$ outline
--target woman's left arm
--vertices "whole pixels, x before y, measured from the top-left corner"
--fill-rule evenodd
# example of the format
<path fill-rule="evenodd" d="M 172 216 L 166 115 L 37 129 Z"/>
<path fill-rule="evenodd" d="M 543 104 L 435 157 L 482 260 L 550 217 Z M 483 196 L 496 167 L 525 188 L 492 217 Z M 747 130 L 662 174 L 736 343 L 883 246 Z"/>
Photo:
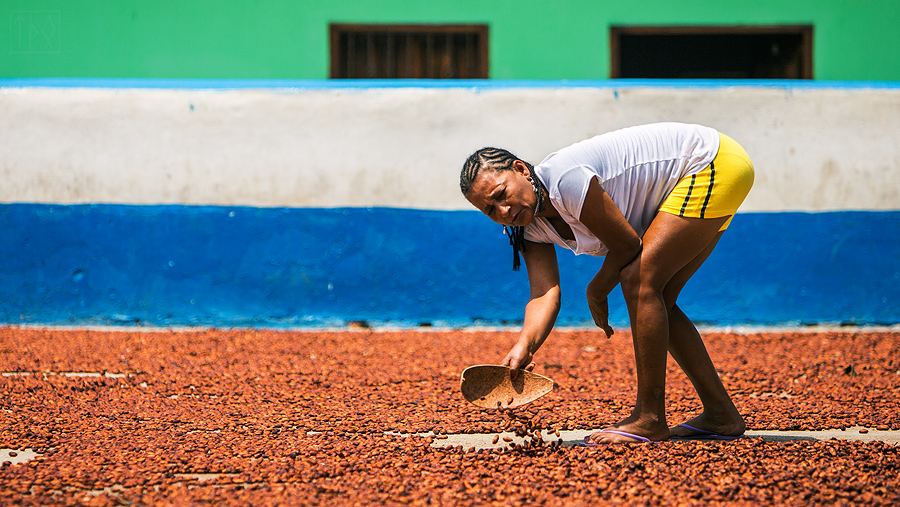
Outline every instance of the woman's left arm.
<path fill-rule="evenodd" d="M 596 178 L 591 179 L 579 219 L 609 250 L 600 269 L 587 287 L 587 299 L 595 324 L 606 332 L 607 336 L 611 336 L 613 331 L 608 322 L 607 296 L 618 283 L 620 270 L 638 257 L 642 248 L 642 241 L 636 232 L 610 197 L 603 189 Z"/>

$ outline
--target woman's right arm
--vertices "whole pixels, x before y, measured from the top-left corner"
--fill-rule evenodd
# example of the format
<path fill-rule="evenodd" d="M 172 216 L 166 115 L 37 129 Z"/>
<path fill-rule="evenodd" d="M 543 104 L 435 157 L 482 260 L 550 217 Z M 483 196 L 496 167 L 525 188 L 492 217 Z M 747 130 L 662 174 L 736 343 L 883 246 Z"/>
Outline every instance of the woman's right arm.
<path fill-rule="evenodd" d="M 513 378 L 516 369 L 529 367 L 534 354 L 541 346 L 554 326 L 560 307 L 559 273 L 555 245 L 549 244 L 527 242 L 523 255 L 528 273 L 530 289 L 530 298 L 525 309 L 524 323 L 516 343 L 501 363 L 511 367 Z"/>

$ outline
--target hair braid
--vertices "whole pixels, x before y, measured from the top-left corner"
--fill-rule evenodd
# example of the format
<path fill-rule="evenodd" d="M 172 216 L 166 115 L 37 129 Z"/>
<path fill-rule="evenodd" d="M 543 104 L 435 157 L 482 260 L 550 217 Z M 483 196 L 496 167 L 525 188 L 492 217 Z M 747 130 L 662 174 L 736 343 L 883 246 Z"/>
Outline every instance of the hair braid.
<path fill-rule="evenodd" d="M 460 182 L 460 188 L 463 194 L 467 196 L 471 190 L 471 187 L 482 169 L 496 171 L 511 170 L 514 162 L 520 159 L 508 151 L 500 148 L 487 147 L 479 150 L 469 156 L 464 165 L 461 173 Z"/>

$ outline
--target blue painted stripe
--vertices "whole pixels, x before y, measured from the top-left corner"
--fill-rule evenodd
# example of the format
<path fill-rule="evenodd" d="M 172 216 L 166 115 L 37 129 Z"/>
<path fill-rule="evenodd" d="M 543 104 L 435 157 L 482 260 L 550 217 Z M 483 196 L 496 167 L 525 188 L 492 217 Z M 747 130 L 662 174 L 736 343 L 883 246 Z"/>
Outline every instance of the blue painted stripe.
<path fill-rule="evenodd" d="M 520 322 L 528 293 L 526 273 L 509 270 L 510 247 L 500 228 L 475 211 L 433 211 L 380 208 L 305 209 L 196 206 L 62 205 L 0 204 L 0 321 L 7 324 L 299 327 L 337 325 L 356 320 L 403 325 L 430 323 L 438 325 L 502 324 Z M 884 212 L 772 213 L 739 213 L 711 257 L 682 292 L 680 305 L 696 322 L 713 325 L 835 323 L 900 324 L 900 236 L 894 234 L 900 211 Z M 559 253 L 564 299 L 559 321 L 566 325 L 590 325 L 583 290 L 603 259 Z M 610 301 L 614 325 L 628 325 L 619 291 Z"/>
<path fill-rule="evenodd" d="M 577 80 L 400 80 L 385 79 L 381 80 L 247 79 L 85 78 L 0 78 L 0 88 L 27 88 L 32 87 L 55 88 L 155 89 L 189 89 L 212 90 L 269 89 L 293 90 L 340 89 L 381 89 L 404 88 L 471 89 L 480 90 L 534 88 L 579 88 L 622 89 L 647 87 L 662 88 L 726 88 L 737 87 L 770 88 L 789 90 L 828 89 L 900 89 L 900 82 L 890 81 L 827 81 L 805 80 L 713 80 L 707 79 L 689 80 L 655 79 Z"/>

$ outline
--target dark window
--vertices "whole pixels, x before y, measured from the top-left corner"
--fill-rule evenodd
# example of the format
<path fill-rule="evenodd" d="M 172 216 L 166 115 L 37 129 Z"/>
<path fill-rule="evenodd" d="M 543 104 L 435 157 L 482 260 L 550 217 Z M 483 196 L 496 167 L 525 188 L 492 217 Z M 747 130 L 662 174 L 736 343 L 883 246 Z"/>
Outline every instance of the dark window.
<path fill-rule="evenodd" d="M 812 25 L 798 26 L 694 27 L 611 27 L 611 78 L 653 78 L 670 79 L 691 78 L 714 79 L 812 79 Z"/>
<path fill-rule="evenodd" d="M 380 25 L 330 24 L 331 78 L 374 79 L 380 78 L 451 79 L 486 79 L 488 75 L 488 25 Z"/>

